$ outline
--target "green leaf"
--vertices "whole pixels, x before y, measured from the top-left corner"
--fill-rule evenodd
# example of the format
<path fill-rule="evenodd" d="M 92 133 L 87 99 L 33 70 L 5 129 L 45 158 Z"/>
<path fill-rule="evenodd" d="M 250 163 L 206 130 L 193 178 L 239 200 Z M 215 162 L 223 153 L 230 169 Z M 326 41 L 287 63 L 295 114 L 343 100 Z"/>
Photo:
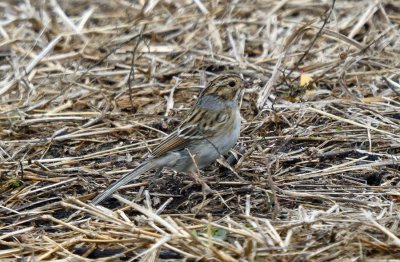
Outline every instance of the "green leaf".
<path fill-rule="evenodd" d="M 12 184 L 13 187 L 17 188 L 21 186 L 22 184 L 21 180 L 17 177 L 13 175 L 14 176 L 11 176 L 10 180 Z"/>
<path fill-rule="evenodd" d="M 228 231 L 224 229 L 218 228 L 213 228 L 211 232 L 213 238 L 219 240 L 225 240 L 228 234 Z"/>

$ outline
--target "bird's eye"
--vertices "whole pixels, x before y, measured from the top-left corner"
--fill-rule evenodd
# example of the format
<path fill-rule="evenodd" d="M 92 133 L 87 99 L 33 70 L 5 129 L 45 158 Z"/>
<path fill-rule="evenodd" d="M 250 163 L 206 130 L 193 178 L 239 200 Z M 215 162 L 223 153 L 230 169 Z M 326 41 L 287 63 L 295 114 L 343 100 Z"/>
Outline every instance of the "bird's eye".
<path fill-rule="evenodd" d="M 237 84 L 233 81 L 231 81 L 227 84 L 231 87 L 233 87 Z"/>

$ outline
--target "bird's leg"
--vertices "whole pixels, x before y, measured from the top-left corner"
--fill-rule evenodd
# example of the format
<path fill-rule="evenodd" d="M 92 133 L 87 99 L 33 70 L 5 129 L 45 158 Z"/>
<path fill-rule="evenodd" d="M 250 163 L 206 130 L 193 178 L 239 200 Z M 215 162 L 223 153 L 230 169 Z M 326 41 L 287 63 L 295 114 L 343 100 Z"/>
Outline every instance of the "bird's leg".
<path fill-rule="evenodd" d="M 195 158 L 193 154 L 191 154 L 190 150 L 186 149 L 193 163 L 193 166 L 194 168 L 188 172 L 189 176 L 192 178 L 195 183 L 200 183 L 202 186 L 202 190 L 204 198 L 205 198 L 205 196 L 211 193 L 212 193 L 216 192 L 210 188 L 203 179 L 199 178 L 199 175 L 198 175 L 200 172 L 196 162 Z M 192 183 L 181 189 L 184 190 L 193 185 L 193 183 Z"/>
<path fill-rule="evenodd" d="M 202 185 L 202 191 L 204 196 L 215 192 L 215 190 L 212 190 L 209 186 L 205 181 L 205 180 L 200 178 L 197 173 L 198 172 L 192 171 L 188 173 L 189 175 L 193 180 L 193 182 L 198 183 Z M 192 183 L 187 186 L 183 187 L 186 188 L 187 188 L 193 185 L 193 183 Z"/>

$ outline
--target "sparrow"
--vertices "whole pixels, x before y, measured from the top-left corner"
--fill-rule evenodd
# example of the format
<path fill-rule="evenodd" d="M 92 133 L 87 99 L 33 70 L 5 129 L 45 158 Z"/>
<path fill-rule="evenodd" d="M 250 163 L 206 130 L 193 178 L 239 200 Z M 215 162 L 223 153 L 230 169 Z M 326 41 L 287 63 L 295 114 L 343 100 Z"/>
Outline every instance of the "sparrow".
<path fill-rule="evenodd" d="M 198 180 L 196 175 L 198 170 L 208 166 L 221 156 L 227 154 L 230 149 L 234 147 L 239 137 L 241 120 L 239 104 L 239 100 L 243 89 L 243 81 L 238 75 L 232 74 L 225 74 L 217 77 L 210 81 L 205 88 L 201 91 L 195 104 L 186 117 L 177 128 L 174 132 L 164 138 L 152 152 L 151 156 L 136 168 L 132 171 L 124 175 L 119 179 L 94 198 L 91 203 L 95 205 L 99 203 L 108 197 L 121 187 L 144 173 L 154 169 L 161 171 L 163 167 L 172 169 L 178 172 L 186 173 Z M 203 191 L 210 189 L 204 181 L 200 181 L 203 187 Z"/>

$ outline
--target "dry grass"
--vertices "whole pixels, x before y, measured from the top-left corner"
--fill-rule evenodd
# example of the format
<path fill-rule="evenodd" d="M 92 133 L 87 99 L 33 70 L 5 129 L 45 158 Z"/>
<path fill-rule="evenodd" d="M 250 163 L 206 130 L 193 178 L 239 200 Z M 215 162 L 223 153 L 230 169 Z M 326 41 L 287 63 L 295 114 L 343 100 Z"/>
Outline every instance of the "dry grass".
<path fill-rule="evenodd" d="M 35 261 L 56 260 L 83 261 L 101 258 L 108 261 L 175 259 L 227 261 L 371 261 L 400 258 L 399 208 L 400 162 L 400 5 L 398 1 L 337 1 L 331 13 L 331 1 L 156 1 L 104 1 L 19 1 L 5 0 L 0 5 L 0 261 Z M 89 201 L 112 181 L 136 166 L 151 147 L 174 128 L 194 101 L 199 90 L 210 77 L 228 71 L 240 72 L 252 85 L 243 98 L 242 108 L 243 122 L 241 138 L 235 150 L 240 159 L 231 169 L 216 163 L 202 174 L 218 193 L 203 199 L 200 185 L 181 191 L 189 182 L 189 177 L 166 170 L 160 178 L 148 173 L 97 207 L 88 206 Z M 312 78 L 306 87 L 300 83 L 300 75 L 303 81 Z"/>

